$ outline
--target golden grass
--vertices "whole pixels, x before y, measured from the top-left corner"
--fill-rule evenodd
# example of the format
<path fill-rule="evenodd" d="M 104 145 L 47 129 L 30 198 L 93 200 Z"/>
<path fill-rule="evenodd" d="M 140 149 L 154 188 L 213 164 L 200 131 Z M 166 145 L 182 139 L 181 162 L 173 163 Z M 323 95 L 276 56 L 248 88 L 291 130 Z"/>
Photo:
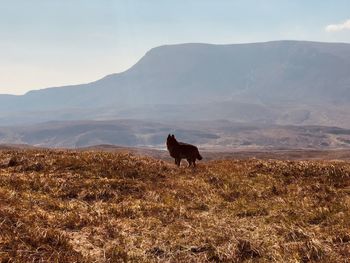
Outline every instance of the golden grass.
<path fill-rule="evenodd" d="M 349 262 L 350 254 L 350 162 L 302 161 L 223 160 L 200 163 L 196 169 L 177 168 L 171 163 L 145 157 L 104 152 L 85 152 L 38 150 L 0 151 L 0 262 L 247 262 Z"/>

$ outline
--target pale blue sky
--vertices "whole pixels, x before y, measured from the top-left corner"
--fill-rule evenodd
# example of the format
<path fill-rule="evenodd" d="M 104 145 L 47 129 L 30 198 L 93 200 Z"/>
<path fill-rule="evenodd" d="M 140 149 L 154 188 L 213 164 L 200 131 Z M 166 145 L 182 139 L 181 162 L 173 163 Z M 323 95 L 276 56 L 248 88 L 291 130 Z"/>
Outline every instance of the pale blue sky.
<path fill-rule="evenodd" d="M 219 44 L 253 42 L 288 39 L 336 42 L 350 42 L 350 22 L 345 23 L 350 17 L 350 1 L 346 0 L 213 0 L 65 0 L 0 0 L 0 93 L 21 94 L 28 90 L 70 84 L 79 84 L 96 80 L 108 74 L 123 71 L 130 67 L 150 48 L 165 44 L 196 42 L 215 43 Z"/>

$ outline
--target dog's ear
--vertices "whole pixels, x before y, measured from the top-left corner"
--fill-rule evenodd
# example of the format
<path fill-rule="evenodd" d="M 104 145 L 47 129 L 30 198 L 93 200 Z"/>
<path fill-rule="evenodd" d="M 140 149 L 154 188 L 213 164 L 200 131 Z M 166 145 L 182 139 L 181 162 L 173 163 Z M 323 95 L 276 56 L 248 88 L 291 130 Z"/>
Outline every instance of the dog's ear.
<path fill-rule="evenodd" d="M 167 138 L 169 139 L 171 137 L 169 133 Z"/>
<path fill-rule="evenodd" d="M 175 139 L 174 133 L 171 137 Z"/>

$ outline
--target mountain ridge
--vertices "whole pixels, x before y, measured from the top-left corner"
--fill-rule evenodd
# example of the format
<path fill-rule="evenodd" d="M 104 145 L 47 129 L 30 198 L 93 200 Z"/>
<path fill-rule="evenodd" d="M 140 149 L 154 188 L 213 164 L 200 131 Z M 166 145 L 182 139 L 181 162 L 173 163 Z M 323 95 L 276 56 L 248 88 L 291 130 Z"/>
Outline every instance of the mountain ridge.
<path fill-rule="evenodd" d="M 117 76 L 121 74 L 127 73 L 131 70 L 147 56 L 153 52 L 161 49 L 175 47 L 220 47 L 246 46 L 266 45 L 273 44 L 282 44 L 280 43 L 289 44 L 304 44 L 317 45 L 315 46 L 321 45 L 325 46 L 334 45 L 350 48 L 350 43 L 340 42 L 322 42 L 314 41 L 292 40 L 275 40 L 271 41 L 255 42 L 247 43 L 225 44 L 215 44 L 196 42 L 183 43 L 162 45 L 152 48 L 148 51 L 131 67 L 123 71 L 116 73 L 112 73 L 94 81 L 80 84 L 67 85 L 61 86 L 56 86 L 38 89 L 30 90 L 26 92 L 26 93 L 22 95 L 4 94 L 0 94 L 0 96 L 22 97 L 34 93 L 56 89 L 69 89 L 73 87 L 91 85 L 99 82 L 109 78 Z M 350 57 L 350 53 L 348 56 Z"/>

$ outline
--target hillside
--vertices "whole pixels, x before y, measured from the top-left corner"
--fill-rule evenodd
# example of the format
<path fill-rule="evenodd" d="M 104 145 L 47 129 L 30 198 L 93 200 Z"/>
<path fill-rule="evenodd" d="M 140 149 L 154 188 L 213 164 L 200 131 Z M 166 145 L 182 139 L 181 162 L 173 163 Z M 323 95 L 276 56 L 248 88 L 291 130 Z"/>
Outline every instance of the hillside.
<path fill-rule="evenodd" d="M 152 49 L 132 67 L 124 72 L 110 75 L 94 82 L 80 85 L 53 88 L 31 91 L 22 96 L 0 95 L 0 120 L 3 125 L 34 123 L 55 120 L 103 120 L 121 118 L 165 120 L 204 120 L 227 119 L 233 121 L 278 124 L 318 125 L 350 127 L 349 107 L 348 102 L 350 98 L 350 44 L 295 41 L 273 41 L 275 42 L 225 45 L 195 44 L 186 44 L 163 46 Z"/>
<path fill-rule="evenodd" d="M 216 151 L 225 151 L 275 149 L 319 149 L 324 150 L 344 148 L 350 148 L 350 130 L 335 127 L 311 126 L 272 125 L 253 123 L 239 123 L 222 120 L 214 121 L 163 121 L 131 120 L 126 119 L 122 120 L 98 121 L 72 121 L 52 122 L 30 125 L 7 127 L 0 127 L 0 144 L 25 144 L 43 147 L 53 147 L 78 148 L 104 144 L 128 147 L 143 147 L 164 149 L 166 136 L 170 133 L 174 133 L 179 140 L 198 145 L 202 149 L 212 149 Z"/>
<path fill-rule="evenodd" d="M 0 152 L 1 163 L 0 168 L 0 262 L 40 261 L 63 262 L 155 262 L 160 261 L 191 262 L 347 262 L 350 256 L 350 201 L 349 197 L 350 183 L 350 166 L 349 162 L 309 161 L 265 161 L 254 159 L 201 162 L 196 170 L 176 167 L 170 163 L 155 159 L 127 154 L 42 150 L 13 150 Z"/>

